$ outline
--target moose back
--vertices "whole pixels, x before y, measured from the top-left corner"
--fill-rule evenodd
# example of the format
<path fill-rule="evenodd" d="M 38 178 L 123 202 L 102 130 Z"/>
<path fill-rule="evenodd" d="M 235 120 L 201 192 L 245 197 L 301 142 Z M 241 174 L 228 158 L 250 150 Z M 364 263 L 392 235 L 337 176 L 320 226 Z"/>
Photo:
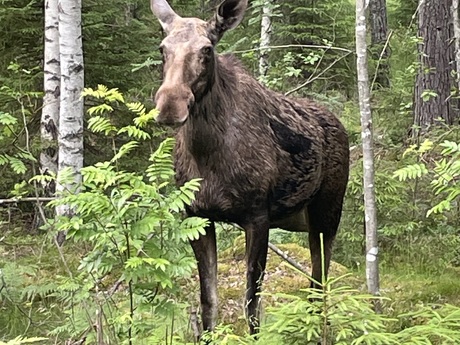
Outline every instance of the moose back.
<path fill-rule="evenodd" d="M 174 12 L 166 0 L 151 0 L 151 8 L 167 35 L 159 46 L 163 57 L 163 82 L 154 97 L 159 114 L 157 120 L 160 124 L 177 127 L 175 158 L 176 179 L 179 186 L 192 178 L 202 178 L 201 187 L 194 202 L 187 210 L 188 215 L 207 217 L 211 222 L 203 236 L 191 242 L 197 261 L 200 280 L 202 321 L 204 329 L 213 331 L 217 321 L 217 255 L 214 221 L 235 222 L 245 230 L 247 270 L 246 313 L 251 333 L 256 333 L 259 325 L 259 295 L 265 269 L 270 228 L 278 227 L 291 231 L 308 231 L 312 263 L 312 276 L 316 282 L 322 282 L 320 233 L 323 234 L 325 263 L 329 266 L 333 242 L 340 221 L 343 199 L 348 178 L 349 160 L 348 138 L 343 126 L 330 111 L 310 100 L 289 98 L 266 88 L 246 72 L 234 55 L 218 55 L 214 48 L 225 32 L 237 26 L 241 21 L 247 6 L 247 0 L 225 0 L 218 6 L 214 15 L 209 21 L 193 18 L 182 18 Z"/>

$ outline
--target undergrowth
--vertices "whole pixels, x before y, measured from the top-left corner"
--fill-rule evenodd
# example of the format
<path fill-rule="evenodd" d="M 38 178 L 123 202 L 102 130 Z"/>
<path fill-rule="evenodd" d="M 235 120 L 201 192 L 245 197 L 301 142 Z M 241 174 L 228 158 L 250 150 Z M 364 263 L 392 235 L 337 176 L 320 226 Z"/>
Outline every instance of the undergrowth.
<path fill-rule="evenodd" d="M 84 340 L 87 344 L 188 344 L 194 341 L 189 319 L 196 284 L 189 284 L 196 264 L 187 242 L 203 233 L 207 220 L 198 218 L 181 219 L 183 208 L 192 201 L 200 183 L 196 179 L 177 189 L 172 182 L 172 139 L 167 139 L 160 144 L 148 125 L 155 118 L 155 111 L 148 112 L 141 103 L 126 103 L 118 91 L 101 86 L 85 91 L 86 96 L 96 98 L 100 104 L 89 109 L 89 130 L 107 137 L 113 148 L 113 157 L 82 169 L 83 185 L 78 195 L 67 190 L 51 207 L 61 203 L 70 205 L 74 212 L 73 217 L 47 221 L 44 229 L 51 239 L 57 231 L 67 232 L 67 244 L 60 250 L 47 240 L 38 248 L 17 243 L 13 232 L 7 232 L 1 240 L 2 246 L 14 246 L 1 251 L 0 290 L 1 302 L 0 325 L 4 339 L 20 337 L 6 344 L 21 344 L 38 335 L 56 343 Z M 383 314 L 374 313 L 375 298 L 362 293 L 360 283 L 353 281 L 354 287 L 348 287 L 348 278 L 341 277 L 324 282 L 322 291 L 307 289 L 267 294 L 268 304 L 258 340 L 234 330 L 231 325 L 223 325 L 207 337 L 214 344 L 315 344 L 320 340 L 325 344 L 453 344 L 460 342 L 458 325 L 460 318 L 458 308 L 444 302 L 458 302 L 454 297 L 458 292 L 451 282 L 453 275 L 448 269 L 458 262 L 456 221 L 459 217 L 454 211 L 458 204 L 458 147 L 453 129 L 448 135 L 433 133 L 431 139 L 409 148 L 399 161 L 387 161 L 390 151 L 380 154 L 376 178 L 379 213 L 381 248 L 387 253 L 382 256 L 383 267 L 395 267 L 425 274 L 425 279 L 413 275 L 403 280 L 387 274 L 389 283 L 383 286 L 383 294 L 393 298 L 382 300 Z M 358 156 L 352 168 L 341 231 L 337 241 L 335 258 L 358 271 L 362 262 L 363 228 L 362 209 L 361 162 Z M 148 168 L 142 173 L 130 171 L 126 162 L 141 144 L 152 148 Z M 115 106 L 135 116 L 133 124 L 119 128 L 110 115 Z M 306 239 L 301 236 L 274 231 L 271 238 L 275 242 L 295 241 L 306 245 Z M 220 250 L 233 245 L 233 236 L 225 226 L 219 228 Z M 37 175 L 31 181 L 46 182 L 54 177 Z M 422 201 L 431 192 L 434 196 L 430 204 Z M 13 254 L 16 260 L 9 262 L 2 257 Z M 412 222 L 407 222 L 408 212 L 413 215 Z M 62 176 L 71 179 L 71 173 Z M 402 297 L 406 303 L 397 302 Z"/>

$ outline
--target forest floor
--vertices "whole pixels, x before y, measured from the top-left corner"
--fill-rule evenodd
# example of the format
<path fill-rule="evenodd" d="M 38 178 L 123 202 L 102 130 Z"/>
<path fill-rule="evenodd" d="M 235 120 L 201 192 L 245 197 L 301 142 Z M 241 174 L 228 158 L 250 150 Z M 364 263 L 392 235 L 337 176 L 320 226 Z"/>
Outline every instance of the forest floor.
<path fill-rule="evenodd" d="M 46 296 L 47 282 L 57 275 L 66 275 L 69 270 L 76 271 L 85 249 L 81 244 L 77 247 L 69 243 L 62 249 L 68 266 L 63 265 L 59 252 L 44 236 L 8 236 L 0 239 L 0 333 L 11 337 L 26 331 L 23 319 L 31 318 L 28 334 L 34 334 L 33 328 L 41 330 L 39 335 L 43 335 L 43 331 L 59 324 L 59 303 L 51 298 L 49 302 L 33 304 L 27 301 L 28 291 L 42 291 Z M 396 315 L 412 309 L 417 306 L 429 304 L 447 304 L 460 305 L 460 285 L 458 281 L 460 268 L 447 268 L 441 272 L 416 272 L 406 265 L 396 267 L 382 266 L 381 271 L 381 295 L 389 299 L 384 302 L 384 312 L 390 315 Z M 243 315 L 245 284 L 245 263 L 242 245 L 237 245 L 232 248 L 222 251 L 219 256 L 219 275 L 220 321 L 226 324 L 232 324 L 237 333 L 244 332 L 246 326 Z M 265 294 L 264 303 L 265 308 L 280 300 L 276 293 L 301 294 L 301 289 L 306 288 L 310 285 L 308 278 L 270 250 L 263 288 Z M 332 262 L 330 273 L 331 277 L 343 277 L 338 284 L 347 285 L 363 293 L 367 292 L 364 268 L 360 270 L 349 270 L 340 264 Z M 295 244 L 280 244 L 279 248 L 304 267 L 306 271 L 310 272 L 310 257 L 308 249 Z M 187 279 L 186 294 L 189 304 L 197 306 L 199 293 L 198 276 Z M 50 309 L 44 310 L 43 305 L 48 305 Z M 55 309 L 56 315 L 50 315 Z"/>

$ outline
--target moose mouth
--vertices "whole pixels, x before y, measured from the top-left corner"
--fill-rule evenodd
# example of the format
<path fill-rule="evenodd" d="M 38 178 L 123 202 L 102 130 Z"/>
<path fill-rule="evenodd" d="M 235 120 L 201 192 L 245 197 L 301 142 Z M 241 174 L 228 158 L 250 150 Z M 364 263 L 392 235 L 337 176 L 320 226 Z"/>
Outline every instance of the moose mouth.
<path fill-rule="evenodd" d="M 170 86 L 166 88 L 160 87 L 156 95 L 156 108 L 160 111 L 155 121 L 161 125 L 176 128 L 185 124 L 190 115 L 190 111 L 195 102 L 195 98 L 191 92 L 187 90 L 182 91 L 178 96 L 177 90 L 175 90 Z"/>
<path fill-rule="evenodd" d="M 187 122 L 188 118 L 188 115 L 184 120 L 180 121 L 173 120 L 171 121 L 162 121 L 157 119 L 157 123 L 161 126 L 164 127 L 168 127 L 173 129 L 177 129 L 181 127 Z"/>

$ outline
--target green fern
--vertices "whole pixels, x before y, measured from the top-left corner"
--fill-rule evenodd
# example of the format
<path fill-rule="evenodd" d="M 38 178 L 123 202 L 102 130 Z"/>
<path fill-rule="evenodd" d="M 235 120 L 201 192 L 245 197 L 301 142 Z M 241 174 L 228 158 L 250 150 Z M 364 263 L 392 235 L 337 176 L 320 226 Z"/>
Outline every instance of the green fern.
<path fill-rule="evenodd" d="M 142 103 L 138 102 L 134 102 L 136 103 L 127 103 L 126 105 L 129 110 L 139 116 L 141 116 L 145 115 L 146 108 L 145 107 Z"/>
<path fill-rule="evenodd" d="M 7 113 L 0 111 L 0 124 L 6 126 L 10 126 L 14 125 L 18 122 L 17 118 L 14 117 L 8 113 Z"/>
<path fill-rule="evenodd" d="M 139 146 L 139 143 L 135 141 L 131 141 L 120 147 L 120 148 L 118 151 L 111 160 L 111 162 L 113 162 L 117 161 L 128 154 L 133 150 Z"/>
<path fill-rule="evenodd" d="M 89 108 L 88 112 L 90 115 L 94 115 L 101 114 L 107 112 L 111 112 L 113 111 L 113 107 L 107 104 L 104 103 L 90 108 Z"/>
<path fill-rule="evenodd" d="M 197 240 L 199 237 L 199 235 L 205 235 L 205 228 L 210 222 L 206 219 L 195 217 L 188 217 L 181 223 L 180 228 L 179 235 L 179 239 L 184 241 L 187 240 Z"/>
<path fill-rule="evenodd" d="M 460 143 L 454 143 L 456 142 L 448 141 L 447 140 L 440 144 L 440 146 L 444 148 L 441 154 L 445 156 L 446 155 L 451 155 L 460 153 Z"/>
<path fill-rule="evenodd" d="M 158 116 L 159 112 L 157 109 L 152 109 L 147 113 L 139 115 L 138 117 L 134 119 L 134 121 L 135 125 L 141 128 L 143 128 L 148 124 L 154 120 Z"/>
<path fill-rule="evenodd" d="M 460 179 L 460 145 L 455 142 L 446 140 L 438 145 L 441 150 L 440 157 L 434 160 L 434 166 L 429 172 L 425 163 L 418 163 L 409 165 L 394 172 L 393 177 L 403 181 L 418 178 L 427 175 L 431 176 L 431 184 L 434 194 L 443 198 L 427 211 L 427 217 L 434 214 L 440 214 L 451 211 L 453 204 L 457 201 L 460 196 L 460 187 L 457 183 Z M 405 151 L 404 155 L 408 153 L 415 153 L 423 159 L 423 156 L 437 149 L 433 142 L 427 139 L 417 148 L 414 144 Z"/>
<path fill-rule="evenodd" d="M 18 158 L 14 157 L 9 157 L 9 164 L 13 171 L 17 174 L 24 174 L 26 171 L 27 173 L 27 168 L 23 161 Z"/>
<path fill-rule="evenodd" d="M 174 138 L 168 138 L 162 142 L 157 150 L 153 153 L 149 159 L 152 163 L 147 169 L 147 176 L 151 182 L 155 181 L 159 184 L 166 180 L 167 181 L 175 175 L 174 168 L 172 160 L 172 152 L 174 148 L 175 142 Z"/>
<path fill-rule="evenodd" d="M 104 118 L 100 116 L 96 116 L 91 118 L 88 121 L 88 128 L 94 132 L 97 133 L 103 132 L 106 136 L 111 134 L 111 133 L 116 131 L 116 127 L 112 125 L 109 119 Z M 94 107 L 89 110 L 89 111 L 94 108 Z"/>
<path fill-rule="evenodd" d="M 85 88 L 82 93 L 83 98 L 84 97 L 88 97 L 89 96 L 94 97 L 98 99 L 102 99 L 108 102 L 113 102 L 117 101 L 123 103 L 125 103 L 124 98 L 121 92 L 119 92 L 118 88 L 108 89 L 108 87 L 104 85 L 99 84 L 97 88 L 95 89 L 89 88 Z"/>
<path fill-rule="evenodd" d="M 126 126 L 120 129 L 117 133 L 118 134 L 126 133 L 131 137 L 140 140 L 146 140 L 151 138 L 150 134 L 135 126 L 130 125 L 132 126 Z"/>
<path fill-rule="evenodd" d="M 394 172 L 393 177 L 399 179 L 399 181 L 405 181 L 409 179 L 412 179 L 419 178 L 429 173 L 428 172 L 428 171 L 425 164 L 423 163 L 415 163 L 417 164 L 412 164 L 403 168 L 399 169 L 398 170 Z"/>

